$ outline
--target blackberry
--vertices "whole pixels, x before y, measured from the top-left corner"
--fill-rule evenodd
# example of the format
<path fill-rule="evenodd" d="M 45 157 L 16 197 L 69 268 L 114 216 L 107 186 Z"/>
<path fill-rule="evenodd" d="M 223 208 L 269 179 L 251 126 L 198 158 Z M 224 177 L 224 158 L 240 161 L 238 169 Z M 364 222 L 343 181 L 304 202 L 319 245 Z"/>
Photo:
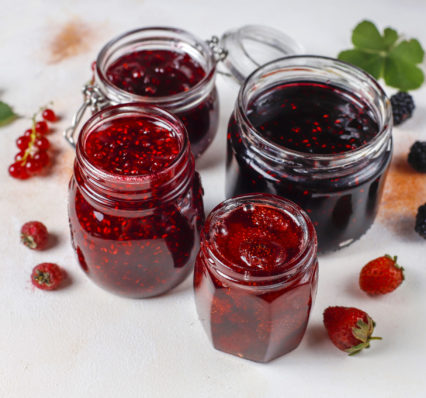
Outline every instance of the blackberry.
<path fill-rule="evenodd" d="M 417 141 L 411 146 L 410 151 L 408 157 L 408 163 L 416 170 L 420 172 L 426 172 L 426 141 Z"/>
<path fill-rule="evenodd" d="M 426 203 L 424 204 L 418 208 L 417 217 L 416 215 L 415 231 L 421 236 L 425 239 L 426 239 Z"/>
<path fill-rule="evenodd" d="M 411 117 L 415 107 L 414 101 L 411 95 L 405 92 L 399 92 L 392 96 L 390 100 L 391 102 L 393 115 L 394 125 L 398 125 Z"/>

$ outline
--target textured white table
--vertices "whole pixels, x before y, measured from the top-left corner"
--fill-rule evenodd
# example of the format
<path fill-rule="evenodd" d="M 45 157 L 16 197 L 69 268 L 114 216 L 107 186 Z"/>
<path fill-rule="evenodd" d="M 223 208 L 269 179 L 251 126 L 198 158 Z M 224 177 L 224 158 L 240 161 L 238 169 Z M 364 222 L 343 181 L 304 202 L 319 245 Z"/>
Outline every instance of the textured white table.
<path fill-rule="evenodd" d="M 267 365 L 257 364 L 218 352 L 210 346 L 195 312 L 190 278 L 169 294 L 155 299 L 135 301 L 114 296 L 93 285 L 79 269 L 70 245 L 66 208 L 68 183 L 74 154 L 60 135 L 81 100 L 80 88 L 89 76 L 91 63 L 103 43 L 119 33 L 145 25 L 171 25 L 184 28 L 203 38 L 248 23 L 266 24 L 281 29 L 300 41 L 310 53 L 334 56 L 349 45 L 350 31 L 359 21 L 367 17 L 384 27 L 390 25 L 426 43 L 426 3 L 422 1 L 287 1 L 182 1 L 139 0 L 103 1 L 1 1 L 0 47 L 1 51 L 0 98 L 14 105 L 20 114 L 29 116 L 41 105 L 53 99 L 55 109 L 63 117 L 51 139 L 57 153 L 57 161 L 49 176 L 21 182 L 9 178 L 6 170 L 16 152 L 14 141 L 29 125 L 29 119 L 21 119 L 0 131 L 0 231 L 0 397 L 10 398 L 67 397 L 276 397 L 426 397 L 425 361 L 426 243 L 413 232 L 413 208 L 426 201 L 426 177 L 412 173 L 404 163 L 408 146 L 416 139 L 426 139 L 426 92 L 424 88 L 415 92 L 417 109 L 413 118 L 402 127 L 394 129 L 396 154 L 380 216 L 372 228 L 362 239 L 346 249 L 320 258 L 320 279 L 317 299 L 305 338 L 297 350 Z M 385 339 L 359 356 L 349 357 L 335 349 L 326 337 L 322 324 L 322 312 L 327 306 L 336 304 L 361 307 L 370 313 L 377 323 L 376 332 Z M 217 77 L 222 111 L 218 136 L 199 164 L 205 189 L 205 203 L 208 211 L 223 199 L 225 130 L 239 87 L 222 77 Z M 406 270 L 406 280 L 401 288 L 386 297 L 371 299 L 357 289 L 358 272 L 365 262 L 386 252 L 398 254 Z M 42 261 L 56 261 L 68 271 L 73 283 L 60 291 L 48 293 L 32 289 L 29 279 L 32 267 Z M 41 253 L 33 252 L 19 244 L 19 227 L 29 219 L 42 219 L 58 240 L 54 248 Z M 52 41 L 66 24 L 70 23 L 84 33 L 84 40 L 68 53 L 57 42 L 52 56 Z M 61 40 L 70 40 L 70 31 Z"/>

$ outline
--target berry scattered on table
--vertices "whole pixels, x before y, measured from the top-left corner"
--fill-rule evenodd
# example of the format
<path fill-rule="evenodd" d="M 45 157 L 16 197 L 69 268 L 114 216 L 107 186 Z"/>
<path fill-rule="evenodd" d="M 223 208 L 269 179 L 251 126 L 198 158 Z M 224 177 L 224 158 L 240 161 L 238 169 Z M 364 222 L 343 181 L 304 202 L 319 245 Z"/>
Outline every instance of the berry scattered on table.
<path fill-rule="evenodd" d="M 31 276 L 31 280 L 33 285 L 38 288 L 44 290 L 53 290 L 57 289 L 65 277 L 65 273 L 57 264 L 51 263 L 42 263 L 35 266 L 33 270 Z"/>
<path fill-rule="evenodd" d="M 23 244 L 31 249 L 40 250 L 44 249 L 46 247 L 48 239 L 48 231 L 45 225 L 38 221 L 31 221 L 24 224 L 21 228 L 21 241 Z"/>
<path fill-rule="evenodd" d="M 32 117 L 32 128 L 26 130 L 23 135 L 16 140 L 16 145 L 20 151 L 15 156 L 15 163 L 9 166 L 8 172 L 11 177 L 23 180 L 40 173 L 49 163 L 49 155 L 48 151 L 50 147 L 50 142 L 45 136 L 49 130 L 49 126 L 47 121 L 56 121 L 57 119 L 56 115 L 53 110 L 44 107 Z M 44 120 L 37 121 L 37 117 L 40 112 Z"/>
<path fill-rule="evenodd" d="M 415 230 L 419 235 L 425 239 L 426 239 L 426 203 L 424 204 L 418 208 L 418 211 L 416 217 Z"/>
<path fill-rule="evenodd" d="M 420 172 L 426 172 L 426 141 L 420 142 L 422 141 L 416 141 L 411 147 L 409 152 L 408 159 L 408 163 L 416 170 Z"/>
<path fill-rule="evenodd" d="M 391 102 L 393 115 L 394 125 L 399 125 L 411 117 L 415 107 L 414 101 L 411 95 L 405 92 L 399 92 L 391 97 Z"/>
<path fill-rule="evenodd" d="M 323 316 L 324 325 L 333 344 L 341 350 L 346 352 L 350 355 L 353 355 L 365 348 L 369 348 L 371 340 L 381 340 L 381 337 L 373 337 L 372 334 L 374 330 L 375 324 L 371 317 L 363 311 L 353 307 L 346 307 L 336 306 L 334 307 L 329 307 L 324 311 Z"/>
<path fill-rule="evenodd" d="M 401 284 L 404 279 L 404 269 L 397 264 L 397 256 L 393 256 L 385 255 L 386 256 L 379 257 L 369 262 L 362 268 L 359 279 L 360 288 L 367 293 L 371 295 L 377 295 L 389 293 L 393 291 Z"/>

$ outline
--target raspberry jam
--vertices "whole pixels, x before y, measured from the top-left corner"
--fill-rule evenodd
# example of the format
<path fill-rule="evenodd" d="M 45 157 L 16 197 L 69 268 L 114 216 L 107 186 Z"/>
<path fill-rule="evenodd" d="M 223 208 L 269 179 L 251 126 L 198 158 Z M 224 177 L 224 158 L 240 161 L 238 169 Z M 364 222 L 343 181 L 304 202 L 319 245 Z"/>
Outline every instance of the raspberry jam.
<path fill-rule="evenodd" d="M 95 114 L 84 126 L 78 140 L 74 173 L 70 183 L 69 204 L 69 214 L 72 242 L 82 268 L 91 279 L 100 286 L 114 293 L 134 298 L 141 298 L 155 296 L 168 291 L 181 282 L 191 271 L 199 245 L 199 231 L 204 218 L 201 186 L 198 174 L 194 170 L 194 164 L 184 126 L 180 121 L 168 113 L 157 108 L 145 108 L 140 104 L 126 104 L 108 108 Z"/>
<path fill-rule="evenodd" d="M 122 89 L 140 96 L 157 97 L 168 96 L 187 91 L 201 81 L 205 76 L 205 72 L 201 65 L 187 54 L 169 50 L 140 50 L 122 56 L 112 63 L 107 70 L 107 77 L 113 84 Z"/>
<path fill-rule="evenodd" d="M 293 202 L 268 194 L 254 194 L 229 199 L 215 208 L 209 216 L 201 234 L 201 248 L 196 261 L 194 276 L 195 297 L 198 314 L 208 335 L 216 349 L 258 362 L 267 362 L 296 348 L 304 335 L 316 292 L 318 273 L 316 233 L 313 226 L 306 214 Z"/>
<path fill-rule="evenodd" d="M 299 56 L 275 61 L 260 68 L 249 77 L 240 92 L 238 102 L 228 127 L 227 197 L 250 192 L 269 192 L 295 201 L 308 213 L 316 228 L 320 252 L 335 250 L 348 244 L 363 235 L 373 222 L 377 211 L 392 150 L 391 137 L 391 113 L 389 103 L 382 89 L 374 79 L 354 67 L 336 60 L 321 57 Z"/>
<path fill-rule="evenodd" d="M 215 82 L 215 63 L 212 51 L 206 43 L 181 30 L 170 28 L 146 28 L 129 32 L 114 39 L 104 46 L 97 58 L 94 84 L 110 104 L 130 102 L 139 102 L 149 105 L 156 105 L 178 116 L 186 127 L 194 156 L 198 156 L 205 151 L 213 139 L 217 131 L 219 106 Z"/>

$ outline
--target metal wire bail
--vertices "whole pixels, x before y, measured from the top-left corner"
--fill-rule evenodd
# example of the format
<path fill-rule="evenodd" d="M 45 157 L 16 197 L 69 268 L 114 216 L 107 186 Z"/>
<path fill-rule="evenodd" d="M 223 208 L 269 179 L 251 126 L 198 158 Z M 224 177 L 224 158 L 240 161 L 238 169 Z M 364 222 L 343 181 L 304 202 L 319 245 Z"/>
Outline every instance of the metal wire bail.
<path fill-rule="evenodd" d="M 64 132 L 64 136 L 67 141 L 74 147 L 76 146 L 76 142 L 78 137 L 78 128 L 87 109 L 90 107 L 93 113 L 100 110 L 109 104 L 108 100 L 102 93 L 99 88 L 90 82 L 85 84 L 82 90 L 84 101 L 74 115 L 72 121 L 71 126 L 67 128 Z"/>

